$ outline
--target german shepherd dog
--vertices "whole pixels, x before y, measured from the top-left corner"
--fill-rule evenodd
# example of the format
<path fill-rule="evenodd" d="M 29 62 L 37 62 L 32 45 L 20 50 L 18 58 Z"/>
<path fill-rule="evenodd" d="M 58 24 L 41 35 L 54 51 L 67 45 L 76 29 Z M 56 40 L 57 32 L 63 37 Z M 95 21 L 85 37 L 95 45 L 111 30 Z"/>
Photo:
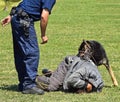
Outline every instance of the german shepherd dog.
<path fill-rule="evenodd" d="M 97 66 L 104 65 L 108 71 L 111 77 L 112 81 L 114 85 L 114 86 L 118 86 L 118 83 L 111 68 L 109 64 L 109 61 L 105 50 L 102 45 L 98 42 L 93 40 L 83 40 L 83 41 L 80 46 L 78 50 L 78 56 L 80 56 L 85 59 L 90 58 Z"/>

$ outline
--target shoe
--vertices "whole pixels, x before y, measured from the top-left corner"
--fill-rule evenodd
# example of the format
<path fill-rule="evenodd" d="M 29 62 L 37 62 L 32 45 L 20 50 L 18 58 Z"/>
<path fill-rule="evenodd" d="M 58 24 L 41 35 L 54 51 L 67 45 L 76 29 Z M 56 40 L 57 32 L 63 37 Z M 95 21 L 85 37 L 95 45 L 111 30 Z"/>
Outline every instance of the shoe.
<path fill-rule="evenodd" d="M 42 89 L 35 87 L 33 87 L 22 91 L 23 94 L 36 94 L 40 95 L 44 94 L 44 91 Z"/>

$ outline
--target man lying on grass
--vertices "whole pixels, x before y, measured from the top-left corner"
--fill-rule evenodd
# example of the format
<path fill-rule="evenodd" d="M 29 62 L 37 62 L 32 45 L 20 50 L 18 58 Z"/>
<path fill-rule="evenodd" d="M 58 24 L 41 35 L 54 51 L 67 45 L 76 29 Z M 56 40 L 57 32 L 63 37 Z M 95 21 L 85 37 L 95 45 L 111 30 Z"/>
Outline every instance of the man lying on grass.
<path fill-rule="evenodd" d="M 97 92 L 101 92 L 104 85 L 103 82 L 102 78 L 99 72 L 97 66 L 88 58 L 90 57 L 86 55 L 85 58 L 81 57 L 79 53 L 75 56 L 68 56 L 63 59 L 56 70 L 53 72 L 48 71 L 45 73 L 44 74 L 46 75 L 41 76 L 37 76 L 36 78 L 36 82 L 39 87 L 46 91 L 61 91 L 59 90 L 66 92 L 72 92 L 81 93 L 86 92 L 84 93 Z"/>

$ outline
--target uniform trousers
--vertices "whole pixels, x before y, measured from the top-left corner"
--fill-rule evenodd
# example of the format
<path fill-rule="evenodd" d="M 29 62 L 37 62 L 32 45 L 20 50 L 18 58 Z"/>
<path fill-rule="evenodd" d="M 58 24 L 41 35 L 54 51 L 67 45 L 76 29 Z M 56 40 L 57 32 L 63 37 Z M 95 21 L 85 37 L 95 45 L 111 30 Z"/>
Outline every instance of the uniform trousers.
<path fill-rule="evenodd" d="M 28 88 L 32 88 L 32 87 L 36 86 L 35 79 L 37 75 L 38 65 L 39 61 L 39 57 L 40 51 L 39 50 L 37 38 L 34 26 L 34 23 L 32 19 L 31 20 L 30 26 L 29 29 L 29 36 L 25 36 L 25 32 L 23 26 L 21 26 L 19 18 L 16 15 L 12 17 L 11 23 L 13 39 L 14 58 L 16 70 L 18 74 L 19 83 L 18 86 L 19 90 L 22 91 Z"/>

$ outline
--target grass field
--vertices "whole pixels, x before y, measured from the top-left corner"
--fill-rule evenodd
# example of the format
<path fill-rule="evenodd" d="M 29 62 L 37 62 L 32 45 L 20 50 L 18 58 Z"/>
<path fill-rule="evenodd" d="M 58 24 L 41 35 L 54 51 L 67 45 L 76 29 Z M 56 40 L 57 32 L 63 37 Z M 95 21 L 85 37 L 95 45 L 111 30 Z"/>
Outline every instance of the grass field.
<path fill-rule="evenodd" d="M 96 40 L 100 42 L 104 47 L 105 48 L 111 65 L 119 84 L 120 84 L 120 28 L 120 0 L 57 0 L 56 4 L 49 19 L 49 22 L 47 30 L 47 36 L 49 37 L 49 41 L 47 44 L 43 45 L 40 44 L 41 41 L 40 36 L 39 22 L 38 21 L 35 25 L 37 33 L 40 50 L 41 52 L 39 68 L 39 72 L 41 75 L 41 72 L 42 68 L 46 68 L 46 67 L 52 70 L 55 70 L 60 61 L 67 55 L 72 55 L 76 54 L 79 46 L 83 39 L 92 40 Z M 46 91 L 45 95 L 40 96 L 38 95 L 24 95 L 17 91 L 17 86 L 18 82 L 17 78 L 17 74 L 15 70 L 14 63 L 13 54 L 12 39 L 10 25 L 9 25 L 3 28 L 0 24 L 0 102 L 119 102 L 120 98 L 120 86 L 116 87 L 112 87 L 112 82 L 108 73 L 104 66 L 99 66 L 99 70 L 102 75 L 105 85 L 102 92 L 101 93 L 83 94 L 66 94 L 62 92 L 53 92 L 47 93 Z M 0 7 L 0 20 L 6 16 L 9 12 L 9 10 L 7 11 L 2 11 L 3 5 L 1 2 Z"/>

